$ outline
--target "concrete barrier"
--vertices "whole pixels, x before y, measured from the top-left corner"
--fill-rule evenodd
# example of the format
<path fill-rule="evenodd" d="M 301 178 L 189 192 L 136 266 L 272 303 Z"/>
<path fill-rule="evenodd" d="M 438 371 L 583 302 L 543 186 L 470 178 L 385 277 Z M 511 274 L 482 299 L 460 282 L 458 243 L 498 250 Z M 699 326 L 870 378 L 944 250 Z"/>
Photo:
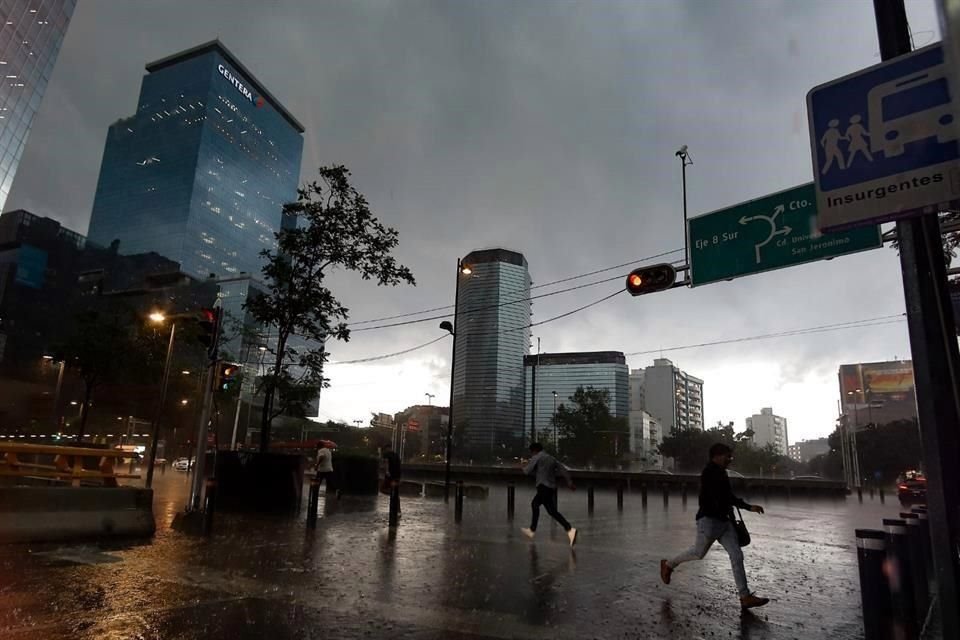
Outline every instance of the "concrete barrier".
<path fill-rule="evenodd" d="M 405 480 L 401 480 L 398 487 L 400 496 L 409 497 L 420 497 L 423 491 L 423 484 L 419 482 Z"/>
<path fill-rule="evenodd" d="M 443 498 L 445 494 L 445 485 L 441 482 L 424 482 L 424 496 L 431 498 Z"/>
<path fill-rule="evenodd" d="M 156 530 L 152 505 L 153 491 L 138 488 L 64 487 L 29 487 L 0 487 L 0 543 L 21 542 L 60 542 L 87 539 L 152 536 Z"/>
<path fill-rule="evenodd" d="M 470 499 L 487 499 L 489 495 L 489 487 L 480 485 L 465 485 L 464 490 L 465 496 Z"/>

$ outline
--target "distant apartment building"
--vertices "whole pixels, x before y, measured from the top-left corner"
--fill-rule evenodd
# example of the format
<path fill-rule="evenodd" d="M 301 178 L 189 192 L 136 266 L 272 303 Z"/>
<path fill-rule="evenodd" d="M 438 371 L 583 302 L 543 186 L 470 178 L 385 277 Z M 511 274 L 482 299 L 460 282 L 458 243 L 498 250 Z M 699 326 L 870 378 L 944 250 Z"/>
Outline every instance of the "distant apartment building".
<path fill-rule="evenodd" d="M 0 211 L 4 207 L 29 135 L 34 117 L 40 106 L 76 5 L 76 0 L 4 0 L 0 5 L 0 97 Z"/>
<path fill-rule="evenodd" d="M 658 448 L 662 440 L 662 430 L 660 425 L 654 417 L 645 411 L 632 408 L 629 413 L 630 459 L 638 469 L 662 468 L 662 460 Z"/>
<path fill-rule="evenodd" d="M 850 425 L 855 425 L 858 430 L 870 424 L 880 425 L 901 420 L 911 420 L 917 417 L 916 400 L 912 361 L 888 361 L 871 363 L 847 364 L 840 366 L 838 375 L 843 413 Z"/>
<path fill-rule="evenodd" d="M 828 453 L 830 449 L 828 438 L 818 438 L 820 439 L 806 440 L 788 446 L 788 454 L 791 459 L 801 463 L 806 463 L 820 455 Z"/>
<path fill-rule="evenodd" d="M 788 456 L 788 427 L 786 418 L 774 414 L 772 408 L 762 408 L 760 413 L 746 418 L 746 429 L 753 432 L 752 441 L 756 447 L 763 448 L 771 444 L 779 455 Z"/>
<path fill-rule="evenodd" d="M 530 434 L 531 416 L 535 416 L 536 437 L 540 440 L 555 440 L 556 434 L 552 421 L 556 408 L 563 404 L 571 405 L 570 399 L 579 387 L 608 391 L 609 397 L 609 411 L 615 417 L 628 417 L 630 405 L 629 388 L 629 373 L 624 354 L 619 351 L 548 353 L 524 357 L 525 371 L 525 433 Z M 531 406 L 535 379 L 536 408 Z"/>
<path fill-rule="evenodd" d="M 445 449 L 449 412 L 447 407 L 443 407 L 431 405 L 414 405 L 394 415 L 394 424 L 398 431 L 404 459 L 411 460 L 421 459 L 438 461 L 442 460 Z"/>
<path fill-rule="evenodd" d="M 661 428 L 661 437 L 689 429 L 704 430 L 703 395 L 703 380 L 683 371 L 668 359 L 661 358 L 655 360 L 653 365 L 643 369 L 633 370 L 630 375 L 630 385 L 634 410 L 643 410 L 652 416 Z"/>

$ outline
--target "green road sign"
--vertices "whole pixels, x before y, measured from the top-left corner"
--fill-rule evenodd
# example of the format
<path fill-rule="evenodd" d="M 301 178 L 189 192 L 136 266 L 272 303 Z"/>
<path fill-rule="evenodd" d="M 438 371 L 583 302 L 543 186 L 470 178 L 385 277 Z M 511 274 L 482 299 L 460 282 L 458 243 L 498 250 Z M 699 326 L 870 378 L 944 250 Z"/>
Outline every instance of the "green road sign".
<path fill-rule="evenodd" d="M 810 183 L 690 219 L 687 224 L 692 286 L 695 286 L 871 249 L 882 246 L 881 232 L 878 225 L 834 233 L 822 233 L 818 231 L 815 188 Z"/>

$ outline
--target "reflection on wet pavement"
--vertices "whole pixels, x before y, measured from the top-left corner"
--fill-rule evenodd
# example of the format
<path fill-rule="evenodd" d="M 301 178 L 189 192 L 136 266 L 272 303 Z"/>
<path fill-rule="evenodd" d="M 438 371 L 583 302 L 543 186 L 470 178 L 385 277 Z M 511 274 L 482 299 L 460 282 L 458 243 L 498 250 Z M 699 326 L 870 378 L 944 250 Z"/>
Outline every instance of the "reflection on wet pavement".
<path fill-rule="evenodd" d="M 694 534 L 694 500 L 685 508 L 675 499 L 666 510 L 658 501 L 643 512 L 638 495 L 627 494 L 624 513 L 617 513 L 614 493 L 597 492 L 595 515 L 587 516 L 586 495 L 564 493 L 561 509 L 581 532 L 576 552 L 570 551 L 561 528 L 545 521 L 533 543 L 518 532 L 526 522 L 529 488 L 518 488 L 516 521 L 506 519 L 505 487 L 493 487 L 489 499 L 466 502 L 462 525 L 453 523 L 453 505 L 433 500 L 405 500 L 401 526 L 394 532 L 387 527 L 387 501 L 377 498 L 324 499 L 316 531 L 307 532 L 303 517 L 285 519 L 217 513 L 214 535 L 207 541 L 172 530 L 171 524 L 184 503 L 188 484 L 184 474 L 169 473 L 157 479 L 158 535 L 151 541 L 135 544 L 0 547 L 0 638 L 165 638 L 451 638 L 745 638 L 750 640 L 808 638 L 852 639 L 862 636 L 853 529 L 859 526 L 874 526 L 897 510 L 897 505 L 797 498 L 767 503 L 768 516 L 749 517 L 754 543 L 744 551 L 751 588 L 775 600 L 757 613 L 740 616 L 728 560 L 718 545 L 702 562 L 684 565 L 668 588 L 659 582 L 658 561 L 689 545 Z"/>

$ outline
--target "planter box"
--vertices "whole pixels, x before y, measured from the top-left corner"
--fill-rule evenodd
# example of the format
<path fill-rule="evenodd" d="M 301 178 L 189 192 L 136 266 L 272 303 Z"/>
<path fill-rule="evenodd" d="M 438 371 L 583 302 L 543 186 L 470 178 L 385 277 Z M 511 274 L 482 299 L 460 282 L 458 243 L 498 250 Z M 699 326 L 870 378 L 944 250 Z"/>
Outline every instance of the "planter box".
<path fill-rule="evenodd" d="M 299 508 L 303 489 L 305 461 L 301 456 L 276 453 L 221 451 L 216 455 L 216 471 L 217 485 L 216 508 L 231 511 L 280 512 L 296 512 Z"/>

